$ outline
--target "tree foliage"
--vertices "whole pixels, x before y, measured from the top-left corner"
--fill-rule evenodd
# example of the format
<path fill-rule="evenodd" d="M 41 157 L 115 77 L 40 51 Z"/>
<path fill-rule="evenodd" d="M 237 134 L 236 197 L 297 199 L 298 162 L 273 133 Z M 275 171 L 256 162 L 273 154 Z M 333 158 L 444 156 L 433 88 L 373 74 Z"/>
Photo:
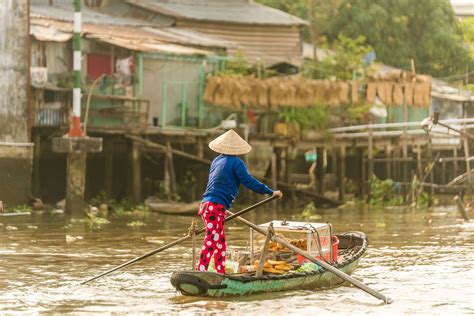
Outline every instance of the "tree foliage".
<path fill-rule="evenodd" d="M 366 39 L 362 36 L 353 39 L 340 34 L 337 41 L 332 46 L 331 54 L 326 58 L 319 62 L 310 60 L 306 62 L 302 73 L 307 77 L 318 79 L 329 79 L 350 80 L 354 77 L 358 77 L 362 76 L 367 65 L 363 65 L 363 57 L 367 55 L 372 49 L 371 47 L 365 44 Z"/>
<path fill-rule="evenodd" d="M 414 59 L 417 73 L 424 73 L 439 77 L 466 72 L 467 64 L 472 63 L 468 48 L 472 43 L 472 37 L 466 34 L 472 29 L 472 24 L 457 21 L 449 0 L 325 0 L 257 0 L 260 2 L 308 20 L 308 3 L 313 3 L 314 7 L 315 20 L 319 25 L 319 38 L 324 42 L 326 36 L 330 43 L 337 42 L 340 34 L 355 39 L 362 35 L 377 54 L 377 59 L 386 64 L 404 69 L 410 69 L 410 60 Z M 306 35 L 306 41 L 310 36 Z"/>
<path fill-rule="evenodd" d="M 388 0 L 344 0 L 340 7 L 336 16 L 332 19 L 328 35 L 330 39 L 336 39 L 340 33 L 350 37 L 365 36 L 369 44 L 375 49 L 378 59 L 389 65 L 407 69 L 412 58 L 415 60 L 417 72 L 441 76 L 465 71 L 466 64 L 469 60 L 468 51 L 463 43 L 462 34 L 451 6 L 448 0 L 400 0 L 396 1 Z"/>

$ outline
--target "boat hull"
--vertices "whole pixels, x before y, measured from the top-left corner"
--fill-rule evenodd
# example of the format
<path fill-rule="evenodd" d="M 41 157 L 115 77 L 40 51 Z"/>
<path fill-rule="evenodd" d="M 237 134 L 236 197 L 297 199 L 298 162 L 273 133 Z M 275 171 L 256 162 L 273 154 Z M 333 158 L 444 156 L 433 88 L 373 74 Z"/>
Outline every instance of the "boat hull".
<path fill-rule="evenodd" d="M 171 280 L 172 285 L 184 295 L 215 297 L 240 296 L 260 293 L 307 289 L 311 290 L 332 288 L 341 285 L 344 281 L 329 271 L 317 271 L 294 273 L 283 275 L 265 275 L 260 277 L 241 275 L 222 275 L 210 272 L 185 271 L 172 273 Z M 361 257 L 365 251 L 367 246 L 367 239 L 364 233 L 357 232 L 343 234 L 338 236 L 342 240 L 349 239 L 359 245 L 359 248 L 354 254 L 343 261 L 335 264 L 336 268 L 345 273 L 350 275 L 357 267 Z"/>
<path fill-rule="evenodd" d="M 197 215 L 201 201 L 195 201 L 190 203 L 172 202 L 163 201 L 153 198 L 149 198 L 145 201 L 145 205 L 149 207 L 151 211 L 171 215 L 186 215 L 188 216 Z"/>

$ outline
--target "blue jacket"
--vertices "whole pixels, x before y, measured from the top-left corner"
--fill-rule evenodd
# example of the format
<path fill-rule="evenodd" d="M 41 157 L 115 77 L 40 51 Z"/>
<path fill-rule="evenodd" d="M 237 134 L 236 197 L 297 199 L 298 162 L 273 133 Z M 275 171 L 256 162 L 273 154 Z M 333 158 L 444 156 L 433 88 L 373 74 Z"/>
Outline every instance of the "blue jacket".
<path fill-rule="evenodd" d="M 227 210 L 232 205 L 239 192 L 240 183 L 249 189 L 260 194 L 268 194 L 272 196 L 273 192 L 270 188 L 253 177 L 249 172 L 243 161 L 239 158 L 235 156 L 221 154 L 214 159 L 211 165 L 208 182 L 205 193 L 203 195 L 203 202 L 210 201 L 222 204 Z"/>

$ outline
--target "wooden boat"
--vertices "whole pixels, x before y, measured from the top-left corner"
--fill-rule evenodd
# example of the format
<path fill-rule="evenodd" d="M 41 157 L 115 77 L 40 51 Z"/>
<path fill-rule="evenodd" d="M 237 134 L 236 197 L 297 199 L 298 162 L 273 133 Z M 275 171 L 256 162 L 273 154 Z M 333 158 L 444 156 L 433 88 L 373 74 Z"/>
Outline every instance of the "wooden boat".
<path fill-rule="evenodd" d="M 155 197 L 150 197 L 145 200 L 145 205 L 149 207 L 151 211 L 158 212 L 166 214 L 175 215 L 196 215 L 199 209 L 200 201 L 194 201 L 190 203 L 186 203 L 173 201 L 167 201 L 161 200 Z"/>
<path fill-rule="evenodd" d="M 330 272 L 319 269 L 318 270 L 301 272 L 290 272 L 286 274 L 265 274 L 260 277 L 256 277 L 254 273 L 246 273 L 223 275 L 211 272 L 186 271 L 180 272 L 174 272 L 171 277 L 171 284 L 184 295 L 215 297 L 240 296 L 260 293 L 293 290 L 312 289 L 310 290 L 332 288 L 341 285 L 344 281 Z M 349 232 L 336 235 L 339 239 L 338 260 L 333 266 L 349 275 L 356 269 L 360 259 L 367 249 L 368 241 L 365 234 L 361 232 Z"/>

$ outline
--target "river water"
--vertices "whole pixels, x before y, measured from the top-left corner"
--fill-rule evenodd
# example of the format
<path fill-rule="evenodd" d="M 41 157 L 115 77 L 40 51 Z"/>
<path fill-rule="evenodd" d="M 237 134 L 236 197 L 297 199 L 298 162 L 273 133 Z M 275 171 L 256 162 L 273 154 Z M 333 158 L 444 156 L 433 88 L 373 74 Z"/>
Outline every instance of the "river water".
<path fill-rule="evenodd" d="M 393 304 L 385 305 L 359 289 L 347 285 L 332 290 L 316 291 L 297 291 L 228 299 L 208 299 L 185 297 L 175 291 L 169 282 L 169 276 L 174 271 L 191 268 L 190 243 L 180 245 L 83 286 L 79 282 L 151 250 L 184 234 L 190 222 L 190 217 L 176 217 L 152 213 L 142 220 L 147 225 L 134 228 L 126 224 L 138 219 L 130 217 L 111 219 L 111 223 L 98 228 L 92 228 L 59 215 L 35 215 L 0 217 L 0 314 L 21 313 L 44 313 L 111 314 L 115 313 L 198 314 L 289 314 L 294 315 L 314 313 L 350 314 L 474 314 L 474 223 L 462 223 L 455 208 L 440 208 L 413 211 L 393 208 L 382 210 L 333 209 L 318 211 L 324 222 L 332 222 L 335 232 L 357 230 L 366 232 L 369 237 L 369 248 L 353 276 L 393 299 Z M 301 210 L 282 209 L 278 211 L 260 208 L 245 216 L 258 224 L 273 219 L 298 219 Z M 228 243 L 237 247 L 245 245 L 248 235 L 248 229 L 233 221 L 227 225 Z"/>

